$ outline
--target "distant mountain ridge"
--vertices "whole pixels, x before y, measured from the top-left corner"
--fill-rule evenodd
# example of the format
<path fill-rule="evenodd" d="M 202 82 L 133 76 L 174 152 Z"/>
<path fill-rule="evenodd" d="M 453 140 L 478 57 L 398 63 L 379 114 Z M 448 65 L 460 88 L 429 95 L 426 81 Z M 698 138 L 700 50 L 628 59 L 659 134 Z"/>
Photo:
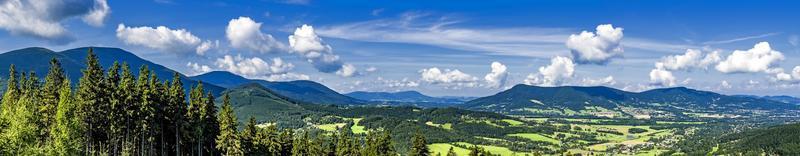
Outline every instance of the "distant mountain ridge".
<path fill-rule="evenodd" d="M 466 101 L 462 100 L 453 98 L 448 98 L 436 97 L 428 96 L 416 91 L 411 91 L 389 92 L 374 92 L 358 91 L 345 94 L 346 95 L 357 99 L 369 101 L 375 101 L 382 102 L 380 101 L 393 102 L 420 102 L 443 103 L 462 103 Z"/>
<path fill-rule="evenodd" d="M 85 65 L 85 61 L 89 48 L 92 48 L 99 60 L 102 67 L 106 70 L 116 61 L 120 63 L 127 62 L 135 75 L 138 75 L 139 67 L 146 65 L 150 68 L 160 80 L 171 80 L 175 71 L 163 66 L 149 61 L 139 57 L 132 53 L 119 48 L 97 47 L 83 47 L 57 52 L 45 48 L 37 47 L 31 47 L 7 52 L 0 54 L 0 77 L 6 78 L 9 74 L 9 68 L 11 64 L 15 65 L 18 72 L 28 72 L 32 71 L 41 77 L 45 76 L 49 69 L 49 63 L 50 59 L 55 58 L 61 63 L 64 70 L 69 79 L 75 84 L 82 75 L 81 71 Z M 225 89 L 225 88 L 207 83 L 203 83 L 204 89 L 217 95 Z M 184 84 L 184 88 L 189 89 L 193 86 L 197 86 L 198 82 L 187 77 L 179 73 Z"/>
<path fill-rule="evenodd" d="M 301 80 L 282 82 L 275 82 L 262 80 L 250 79 L 225 71 L 214 71 L 191 77 L 189 79 L 197 80 L 229 88 L 251 83 L 259 84 L 283 96 L 303 102 L 322 104 L 347 105 L 357 105 L 364 104 L 365 101 L 356 99 L 348 96 L 343 95 L 323 85 L 316 82 L 305 80 Z"/>
<path fill-rule="evenodd" d="M 476 99 L 465 103 L 462 108 L 474 110 L 499 112 L 514 115 L 530 115 L 539 116 L 543 115 L 568 116 L 619 117 L 638 118 L 674 118 L 711 117 L 733 117 L 747 115 L 751 115 L 759 110 L 779 111 L 786 110 L 798 110 L 798 106 L 781 102 L 756 98 L 736 96 L 729 96 L 707 91 L 701 91 L 682 87 L 655 89 L 637 93 L 624 91 L 607 87 L 577 87 L 573 86 L 551 87 L 543 87 L 524 85 L 517 85 L 509 89 L 494 95 Z"/>

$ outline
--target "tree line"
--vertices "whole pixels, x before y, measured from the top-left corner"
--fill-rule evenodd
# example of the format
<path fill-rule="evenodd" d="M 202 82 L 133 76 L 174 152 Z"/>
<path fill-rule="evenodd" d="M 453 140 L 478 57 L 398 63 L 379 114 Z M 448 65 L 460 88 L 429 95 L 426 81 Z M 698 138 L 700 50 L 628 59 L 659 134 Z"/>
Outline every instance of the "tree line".
<path fill-rule="evenodd" d="M 116 62 L 105 71 L 93 51 L 89 48 L 85 66 L 77 85 L 73 86 L 57 59 L 51 59 L 48 73 L 42 81 L 34 72 L 17 72 L 15 66 L 11 64 L 5 92 L 0 103 L 0 155 L 205 155 L 281 155 L 378 156 L 399 155 L 426 156 L 430 154 L 425 137 L 419 132 L 411 138 L 412 146 L 408 153 L 397 153 L 388 130 L 373 130 L 364 135 L 356 135 L 347 127 L 341 128 L 337 133 L 313 134 L 303 130 L 279 129 L 274 125 L 258 125 L 253 117 L 241 128 L 228 96 L 223 94 L 221 107 L 216 107 L 214 95 L 204 90 L 201 82 L 192 87 L 187 96 L 179 74 L 175 72 L 171 81 L 162 81 L 146 65 L 139 68 L 138 75 L 134 75 L 128 64 Z"/>

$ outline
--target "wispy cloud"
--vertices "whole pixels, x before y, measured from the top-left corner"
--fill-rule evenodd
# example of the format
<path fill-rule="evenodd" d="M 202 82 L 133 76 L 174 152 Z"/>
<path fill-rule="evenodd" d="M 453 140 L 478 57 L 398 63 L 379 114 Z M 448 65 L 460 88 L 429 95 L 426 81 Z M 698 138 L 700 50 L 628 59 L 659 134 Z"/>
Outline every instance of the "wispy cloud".
<path fill-rule="evenodd" d="M 782 33 L 774 32 L 772 33 L 762 34 L 758 35 L 748 36 L 730 39 L 724 40 L 718 40 L 703 42 L 702 44 L 708 45 L 713 44 L 724 44 L 731 43 L 748 40 L 763 38 L 778 35 Z"/>
<path fill-rule="evenodd" d="M 434 16 L 429 13 L 407 12 L 398 17 L 341 24 L 336 25 L 322 26 L 316 30 L 320 36 L 360 41 L 421 44 L 468 51 L 487 52 L 502 55 L 548 58 L 560 54 L 569 52 L 564 43 L 571 34 L 577 33 L 579 29 L 565 28 L 515 27 L 468 27 L 466 21 L 446 16 Z M 632 37 L 622 41 L 623 46 L 654 51 L 678 53 L 695 46 L 666 43 Z"/>

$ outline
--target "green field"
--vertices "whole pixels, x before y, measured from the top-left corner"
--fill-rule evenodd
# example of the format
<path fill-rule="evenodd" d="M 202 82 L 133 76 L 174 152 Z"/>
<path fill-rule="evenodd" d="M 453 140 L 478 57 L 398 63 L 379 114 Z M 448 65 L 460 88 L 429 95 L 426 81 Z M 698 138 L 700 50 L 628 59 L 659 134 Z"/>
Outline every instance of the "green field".
<path fill-rule="evenodd" d="M 547 136 L 542 135 L 533 133 L 519 133 L 517 134 L 509 134 L 509 136 L 521 137 L 535 141 L 539 141 L 548 142 L 554 144 L 559 144 L 562 142 L 558 140 L 551 138 Z"/>

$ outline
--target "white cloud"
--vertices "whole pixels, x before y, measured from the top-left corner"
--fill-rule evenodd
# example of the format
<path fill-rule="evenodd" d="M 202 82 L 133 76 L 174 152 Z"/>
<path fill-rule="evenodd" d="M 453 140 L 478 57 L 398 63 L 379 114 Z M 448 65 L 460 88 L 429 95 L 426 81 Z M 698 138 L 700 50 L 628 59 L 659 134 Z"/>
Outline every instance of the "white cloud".
<path fill-rule="evenodd" d="M 583 78 L 580 85 L 585 86 L 607 86 L 616 84 L 616 81 L 615 81 L 613 76 L 608 76 L 606 77 L 598 79 L 584 78 Z"/>
<path fill-rule="evenodd" d="M 570 35 L 566 42 L 566 46 L 570 49 L 572 56 L 577 63 L 606 64 L 611 59 L 617 57 L 621 57 L 623 53 L 623 49 L 620 42 L 623 37 L 623 29 L 619 27 L 615 28 L 610 24 L 605 24 L 603 25 L 598 25 L 596 29 L 596 33 L 583 31 L 579 34 Z"/>
<path fill-rule="evenodd" d="M 309 80 L 310 78 L 310 76 L 303 74 L 288 72 L 289 73 L 276 74 L 272 74 L 265 77 L 259 77 L 260 79 L 264 79 L 270 81 L 284 81 L 303 80 Z"/>
<path fill-rule="evenodd" d="M 192 33 L 184 29 L 171 29 L 164 26 L 159 26 L 155 28 L 146 26 L 140 27 L 128 27 L 123 24 L 119 24 L 116 30 L 116 36 L 126 44 L 143 46 L 165 52 L 178 53 L 176 54 L 194 53 L 202 55 L 216 45 L 210 41 L 203 41 Z"/>
<path fill-rule="evenodd" d="M 489 73 L 484 76 L 484 80 L 486 81 L 487 85 L 487 87 L 494 88 L 498 88 L 504 86 L 508 75 L 507 68 L 506 66 L 499 62 L 492 62 L 490 66 L 492 68 L 491 69 L 490 73 Z"/>
<path fill-rule="evenodd" d="M 230 43 L 233 48 L 256 51 L 264 53 L 272 51 L 278 49 L 284 49 L 285 45 L 275 40 L 272 35 L 263 33 L 260 30 L 262 23 L 258 23 L 254 21 L 248 17 L 239 17 L 239 18 L 230 20 L 226 28 L 226 37 Z"/>
<path fill-rule="evenodd" d="M 710 65 L 719 62 L 721 59 L 718 51 L 714 51 L 703 56 L 703 53 L 699 50 L 691 49 L 687 49 L 686 53 L 682 55 L 673 55 L 662 58 L 661 61 L 657 62 L 656 65 L 668 70 L 690 70 L 694 68 L 706 69 Z"/>
<path fill-rule="evenodd" d="M 720 83 L 720 87 L 723 88 L 728 89 L 732 88 L 732 86 L 728 81 L 724 80 Z"/>
<path fill-rule="evenodd" d="M 525 84 L 534 85 L 553 86 L 557 86 L 563 84 L 565 80 L 573 77 L 575 69 L 575 65 L 573 61 L 569 58 L 560 56 L 556 56 L 551 59 L 551 64 L 538 68 L 539 74 L 529 74 L 524 81 Z"/>
<path fill-rule="evenodd" d="M 351 64 L 343 64 L 341 68 L 337 71 L 334 73 L 336 74 L 343 77 L 351 77 L 357 74 L 356 69 L 356 67 Z"/>
<path fill-rule="evenodd" d="M 409 78 L 404 78 L 400 80 L 386 80 L 379 76 L 378 81 L 384 84 L 388 87 L 393 88 L 398 88 L 413 87 L 417 87 L 420 85 L 418 81 L 414 81 L 407 79 Z"/>
<path fill-rule="evenodd" d="M 278 74 L 284 74 L 294 68 L 293 64 L 285 62 L 279 58 L 273 58 L 272 63 L 263 60 L 257 57 L 247 58 L 243 57 L 240 55 L 234 56 L 226 55 L 221 58 L 216 59 L 215 64 L 218 68 L 251 78 L 255 78 L 273 75 Z"/>
<path fill-rule="evenodd" d="M 784 59 L 783 53 L 773 50 L 770 46 L 768 42 L 761 42 L 756 44 L 753 48 L 746 51 L 736 50 L 723 61 L 719 63 L 716 67 L 719 72 L 727 73 L 768 72 L 776 70 L 775 65 L 780 61 Z"/>
<path fill-rule="evenodd" d="M 65 43 L 73 40 L 61 22 L 74 17 L 82 17 L 85 23 L 94 26 L 102 26 L 104 21 L 110 12 L 110 10 L 106 0 L 72 0 L 68 1 L 48 0 L 5 0 L 0 2 L 0 28 L 4 29 L 12 34 L 23 35 L 50 40 L 56 43 Z"/>
<path fill-rule="evenodd" d="M 378 70 L 378 68 L 372 66 L 367 68 L 364 70 L 367 72 L 374 72 Z"/>
<path fill-rule="evenodd" d="M 350 64 L 346 64 L 341 61 L 339 56 L 334 54 L 330 45 L 326 44 L 316 33 L 312 26 L 305 24 L 295 29 L 294 33 L 288 37 L 288 40 L 290 45 L 291 51 L 297 53 L 307 59 L 318 71 L 326 73 L 331 73 L 333 72 L 340 76 L 347 77 L 357 75 L 356 68 Z"/>
<path fill-rule="evenodd" d="M 421 73 L 421 80 L 433 84 L 439 84 L 447 86 L 460 86 L 473 87 L 477 86 L 477 82 L 478 78 L 462 72 L 456 69 L 456 70 L 447 69 L 441 70 L 436 67 L 431 67 L 433 68 L 423 69 L 418 72 Z"/>
<path fill-rule="evenodd" d="M 790 73 L 786 73 L 782 71 L 777 73 L 775 79 L 779 81 L 790 81 L 788 82 L 800 81 L 800 66 L 795 66 L 791 72 Z"/>
<path fill-rule="evenodd" d="M 676 79 L 672 72 L 664 69 L 662 68 L 656 68 L 652 70 L 651 70 L 649 74 L 651 84 L 662 86 L 674 86 L 676 83 Z"/>
<path fill-rule="evenodd" d="M 210 67 L 206 65 L 201 65 L 195 62 L 189 62 L 185 65 L 190 68 L 191 71 L 190 75 L 193 75 L 200 74 L 212 71 L 211 67 Z"/>

